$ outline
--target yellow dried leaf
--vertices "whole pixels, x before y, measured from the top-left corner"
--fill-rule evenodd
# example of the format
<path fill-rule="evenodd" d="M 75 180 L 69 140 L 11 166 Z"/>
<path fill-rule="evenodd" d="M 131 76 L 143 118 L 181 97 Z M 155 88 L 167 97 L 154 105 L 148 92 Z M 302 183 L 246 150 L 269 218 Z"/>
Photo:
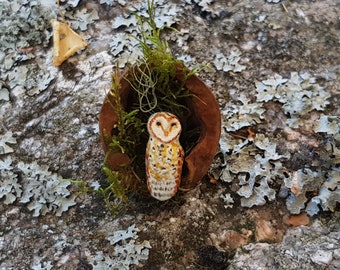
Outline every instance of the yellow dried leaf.
<path fill-rule="evenodd" d="M 300 214 L 296 215 L 291 215 L 285 222 L 286 224 L 294 226 L 298 226 L 302 225 L 307 226 L 310 224 L 310 219 L 305 211 Z"/>
<path fill-rule="evenodd" d="M 53 66 L 59 66 L 67 59 L 80 49 L 81 49 L 87 46 L 87 42 L 70 28 L 70 26 L 65 23 L 60 22 L 56 20 L 50 20 L 53 28 Z"/>

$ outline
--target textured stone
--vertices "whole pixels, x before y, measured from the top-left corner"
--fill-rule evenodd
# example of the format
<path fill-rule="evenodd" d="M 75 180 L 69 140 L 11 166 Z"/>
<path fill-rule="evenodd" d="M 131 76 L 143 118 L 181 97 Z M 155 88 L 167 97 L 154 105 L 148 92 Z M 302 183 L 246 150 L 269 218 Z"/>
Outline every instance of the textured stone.
<path fill-rule="evenodd" d="M 21 201 L 20 193 L 11 192 L 17 201 L 6 206 L 4 197 L 0 202 L 0 269 L 92 269 L 91 261 L 102 253 L 106 263 L 114 253 L 114 249 L 107 237 L 134 224 L 140 230 L 137 241 L 128 245 L 117 243 L 127 248 L 139 248 L 138 244 L 148 241 L 150 245 L 148 260 L 142 262 L 138 269 L 177 269 L 200 270 L 215 269 L 208 264 L 224 262 L 225 268 L 241 270 L 262 269 L 340 270 L 340 225 L 336 187 L 339 171 L 332 170 L 339 161 L 339 137 L 336 124 L 340 113 L 338 104 L 339 60 L 337 29 L 339 16 L 337 1 L 282 1 L 278 4 L 261 0 L 246 1 L 176 0 L 157 1 L 161 25 L 167 21 L 180 32 L 164 29 L 161 34 L 167 39 L 175 57 L 186 59 L 187 66 L 211 63 L 220 55 L 229 56 L 234 52 L 240 52 L 233 62 L 235 68 L 225 72 L 215 68 L 205 69 L 198 74 L 215 94 L 224 119 L 220 143 L 223 154 L 219 154 L 221 175 L 225 182 L 218 180 L 219 171 L 214 169 L 215 185 L 205 181 L 197 188 L 186 193 L 180 192 L 173 201 L 161 204 L 145 196 L 131 195 L 129 205 L 114 216 L 108 213 L 102 198 L 98 193 L 78 193 L 75 183 L 70 190 L 77 203 L 59 217 L 51 213 L 34 218 Z M 50 19 L 59 17 L 56 1 L 0 1 L 0 70 L 0 160 L 12 159 L 11 167 L 0 170 L 0 182 L 7 175 L 21 186 L 26 174 L 20 173 L 18 163 L 37 164 L 62 179 L 81 180 L 89 187 L 105 184 L 105 176 L 101 169 L 104 158 L 99 138 L 98 117 L 104 98 L 111 85 L 111 75 L 116 65 L 123 67 L 140 55 L 135 38 L 136 28 L 132 13 L 145 14 L 145 1 L 60 1 L 66 22 L 79 27 L 77 31 L 90 43 L 83 52 L 74 55 L 57 68 L 52 66 L 52 48 Z M 288 194 L 277 195 L 281 185 L 291 179 L 292 171 L 306 171 L 311 176 L 317 169 L 323 170 L 316 182 L 303 178 L 306 184 L 297 188 L 309 190 L 293 209 L 302 209 L 311 197 L 315 196 L 310 213 L 317 213 L 311 220 L 311 226 L 290 227 L 283 222 L 283 217 L 289 215 L 285 202 Z M 255 237 L 258 212 L 265 212 L 273 228 L 284 234 L 283 238 L 257 243 Z M 264 204 L 249 209 L 241 206 L 240 196 L 236 193 L 242 186 L 249 187 L 249 195 L 254 188 L 258 197 L 249 197 L 249 201 Z M 263 93 L 264 102 L 256 99 L 256 83 L 265 81 L 270 86 L 269 93 Z M 121 15 L 132 21 L 135 27 L 123 25 L 112 28 L 113 22 L 119 22 Z M 221 194 L 229 194 L 234 201 L 231 207 L 225 208 Z M 309 75 L 301 86 L 298 76 L 306 71 Z M 223 170 L 233 162 L 238 166 L 232 171 Z M 277 74 L 290 82 L 274 86 L 280 80 Z M 45 185 L 49 183 L 45 177 L 36 175 Z M 331 212 L 320 212 L 320 206 L 330 208 Z M 253 141 L 261 133 L 261 145 Z M 204 263 L 209 266 L 198 265 L 198 254 Z M 7 132 L 11 132 L 11 140 L 5 139 Z M 94 20 L 92 14 L 98 14 L 99 19 Z M 320 183 L 328 176 L 328 183 Z M 235 238 L 227 237 L 230 231 Z"/>

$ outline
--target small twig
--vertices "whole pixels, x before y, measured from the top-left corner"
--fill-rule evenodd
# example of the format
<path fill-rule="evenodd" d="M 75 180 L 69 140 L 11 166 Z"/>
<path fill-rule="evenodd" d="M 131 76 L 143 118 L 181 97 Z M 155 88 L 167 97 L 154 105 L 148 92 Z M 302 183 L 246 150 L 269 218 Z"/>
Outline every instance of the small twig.
<path fill-rule="evenodd" d="M 66 21 L 63 13 L 60 6 L 60 0 L 57 0 L 57 2 L 59 14 L 61 17 L 63 22 L 66 23 Z"/>
<path fill-rule="evenodd" d="M 284 4 L 285 3 L 281 3 L 281 5 L 286 13 L 289 13 L 288 10 Z"/>

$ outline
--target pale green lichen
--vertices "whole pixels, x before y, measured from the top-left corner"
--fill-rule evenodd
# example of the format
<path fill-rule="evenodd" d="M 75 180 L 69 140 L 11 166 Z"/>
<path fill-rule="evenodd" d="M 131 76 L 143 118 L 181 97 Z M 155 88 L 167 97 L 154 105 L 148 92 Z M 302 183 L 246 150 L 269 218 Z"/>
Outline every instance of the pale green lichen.
<path fill-rule="evenodd" d="M 310 215 L 316 215 L 320 210 L 327 211 L 334 211 L 336 205 L 340 200 L 340 193 L 339 172 L 336 168 L 339 161 L 339 151 L 337 147 L 339 138 L 335 138 L 339 132 L 339 118 L 334 116 L 321 115 L 319 119 L 313 123 L 314 132 L 330 135 L 328 145 L 329 151 L 328 155 L 320 152 L 322 166 L 315 169 L 305 167 L 295 171 L 285 170 L 282 165 L 283 161 L 290 159 L 289 155 L 282 156 L 277 153 L 276 143 L 266 138 L 265 134 L 256 134 L 255 138 L 234 138 L 227 132 L 235 132 L 243 128 L 252 126 L 262 123 L 265 119 L 265 110 L 264 103 L 273 101 L 281 104 L 283 112 L 290 117 L 286 123 L 295 128 L 299 127 L 301 122 L 299 120 L 302 116 L 306 119 L 311 111 L 323 111 L 330 103 L 327 99 L 331 96 L 325 89 L 318 84 L 315 77 L 305 72 L 291 72 L 289 78 L 285 78 L 280 75 L 275 74 L 264 80 L 255 82 L 256 92 L 256 102 L 252 101 L 243 94 L 238 95 L 237 100 L 230 100 L 222 111 L 222 124 L 223 128 L 220 143 L 221 151 L 225 154 L 225 169 L 220 173 L 219 178 L 228 183 L 237 179 L 239 187 L 237 193 L 241 198 L 241 205 L 247 207 L 264 204 L 268 201 L 273 201 L 276 197 L 278 186 L 289 191 L 286 203 L 288 209 L 292 214 L 297 214 L 304 210 Z M 306 194 L 316 191 L 317 195 L 311 198 Z"/>
<path fill-rule="evenodd" d="M 331 135 L 335 135 L 340 133 L 340 117 L 334 116 L 321 115 L 319 119 L 315 122 L 314 127 L 314 132 L 321 133 L 325 133 Z"/>
<path fill-rule="evenodd" d="M 88 29 L 88 25 L 95 23 L 95 21 L 99 20 L 98 12 L 94 9 L 90 11 L 88 9 L 84 8 L 83 9 L 75 11 L 74 15 L 71 15 L 67 16 L 67 20 L 68 20 L 72 29 L 78 29 L 82 31 L 86 30 Z M 67 12 L 66 15 L 68 14 Z"/>
<path fill-rule="evenodd" d="M 231 195 L 232 194 L 227 193 L 225 194 L 221 194 L 220 198 L 223 200 L 224 204 L 224 208 L 233 208 L 234 201 Z"/>
<path fill-rule="evenodd" d="M 134 225 L 133 225 L 124 230 L 117 231 L 107 237 L 113 247 L 114 245 L 114 250 L 112 254 L 105 254 L 101 251 L 96 252 L 95 256 L 88 259 L 93 268 L 93 270 L 112 269 L 129 270 L 131 267 L 139 265 L 141 261 L 147 260 L 149 255 L 149 250 L 151 247 L 149 241 L 144 241 L 141 243 L 137 243 L 139 229 Z"/>
<path fill-rule="evenodd" d="M 257 100 L 259 102 L 277 101 L 283 104 L 282 106 L 286 114 L 292 116 L 299 115 L 303 115 L 313 110 L 320 111 L 324 110 L 326 106 L 330 104 L 328 100 L 327 100 L 331 95 L 327 92 L 316 82 L 316 78 L 307 73 L 303 73 L 291 72 L 290 78 L 284 78 L 277 74 L 274 75 L 266 80 L 260 82 L 256 82 Z"/>
<path fill-rule="evenodd" d="M 241 198 L 241 205 L 247 207 L 251 207 L 255 205 L 262 205 L 266 203 L 266 200 L 273 201 L 276 197 L 276 193 L 274 189 L 269 186 L 269 184 L 273 183 L 277 177 L 281 176 L 281 164 L 278 160 L 282 157 L 276 153 L 276 145 L 268 141 L 263 134 L 259 134 L 255 137 L 254 144 L 249 146 L 246 143 L 240 150 L 240 151 L 226 160 L 226 169 L 228 170 L 238 179 L 240 188 L 238 189 L 237 193 Z M 223 179 L 222 177 L 228 175 L 221 175 L 222 180 L 229 182 L 229 178 Z M 264 151 L 260 154 L 255 154 L 260 152 L 258 151 Z"/>
<path fill-rule="evenodd" d="M 17 166 L 22 173 L 23 184 L 23 193 L 20 199 L 20 203 L 25 203 L 30 211 L 34 211 L 33 216 L 45 215 L 47 213 L 51 212 L 59 216 L 66 211 L 72 206 L 76 204 L 75 199 L 75 195 L 70 193 L 70 192 L 67 188 L 71 183 L 70 181 L 61 179 L 55 174 L 48 171 L 47 167 L 43 167 L 34 162 L 30 164 L 20 162 Z"/>
<path fill-rule="evenodd" d="M 22 192 L 22 188 L 21 184 L 18 183 L 18 179 L 17 175 L 13 172 L 14 167 L 12 165 L 12 160 L 9 156 L 4 159 L 0 159 L 0 200 L 4 198 L 5 196 L 4 204 L 10 204 L 14 203 L 17 199 L 17 198 L 21 197 Z"/>
<path fill-rule="evenodd" d="M 216 55 L 213 63 L 216 69 L 221 71 L 228 72 L 230 71 L 235 72 L 240 72 L 246 69 L 246 65 L 242 65 L 238 62 L 241 60 L 241 52 L 238 50 L 232 50 L 228 56 L 226 56 L 222 53 L 217 53 Z"/>
<path fill-rule="evenodd" d="M 189 4 L 197 4 L 201 10 L 203 12 L 207 13 L 209 17 L 214 18 L 218 18 L 224 9 L 224 6 L 222 2 L 211 0 L 184 0 Z"/>
<path fill-rule="evenodd" d="M 31 270 L 49 270 L 53 269 L 53 266 L 51 262 L 49 261 L 42 261 L 42 258 L 41 258 L 37 256 L 34 257 L 34 261 L 35 261 L 31 267 Z"/>
<path fill-rule="evenodd" d="M 5 134 L 1 134 L 0 141 L 0 155 L 8 154 L 14 152 L 14 150 L 12 147 L 12 145 L 16 144 L 16 138 L 13 137 L 13 133 L 11 131 L 7 131 Z"/>
<path fill-rule="evenodd" d="M 266 110 L 262 107 L 264 103 L 258 102 L 251 102 L 244 94 L 240 94 L 236 101 L 230 100 L 221 111 L 223 118 L 223 126 L 225 130 L 229 132 L 238 130 L 244 127 L 248 127 L 260 123 L 264 117 L 263 114 Z"/>
<path fill-rule="evenodd" d="M 330 173 L 325 176 L 326 180 L 319 189 L 318 195 L 312 198 L 308 203 L 306 209 L 307 213 L 312 216 L 318 214 L 320 211 L 320 207 L 324 211 L 329 211 L 335 212 L 336 206 L 340 201 L 340 170 L 337 168 L 333 169 Z"/>
<path fill-rule="evenodd" d="M 139 43 L 134 36 L 139 38 L 140 32 L 138 28 L 140 24 L 138 20 L 138 16 L 148 18 L 148 6 L 146 1 L 144 2 L 140 2 L 130 6 L 128 12 L 121 15 L 113 19 L 111 24 L 113 29 L 124 29 L 124 32 L 119 32 L 113 36 L 112 42 L 110 44 L 111 51 L 114 56 L 119 57 L 119 62 L 118 60 L 119 67 L 124 67 L 127 63 L 132 64 L 136 63 L 137 60 L 142 58 L 143 54 Z M 160 29 L 166 26 L 170 26 L 179 21 L 178 14 L 178 6 L 168 2 L 165 6 L 166 0 L 155 1 L 155 8 L 157 11 L 155 18 L 156 27 Z M 151 31 L 146 24 L 145 32 Z"/>
<path fill-rule="evenodd" d="M 112 6 L 116 3 L 120 4 L 120 5 L 124 6 L 126 5 L 126 1 L 122 0 L 100 0 L 100 4 L 106 4 L 110 6 Z"/>
<path fill-rule="evenodd" d="M 40 166 L 35 162 L 28 164 L 20 162 L 15 166 L 12 164 L 12 160 L 9 156 L 3 159 L 0 159 L 0 181 L 1 185 L 0 190 L 0 200 L 5 196 L 4 204 L 11 204 L 18 201 L 26 205 L 29 210 L 33 212 L 33 216 L 44 215 L 48 213 L 53 213 L 59 216 L 64 212 L 68 210 L 71 206 L 75 205 L 75 195 L 71 194 L 67 188 L 70 186 L 71 182 L 67 180 L 60 179 L 57 175 L 52 173 L 45 166 Z"/>

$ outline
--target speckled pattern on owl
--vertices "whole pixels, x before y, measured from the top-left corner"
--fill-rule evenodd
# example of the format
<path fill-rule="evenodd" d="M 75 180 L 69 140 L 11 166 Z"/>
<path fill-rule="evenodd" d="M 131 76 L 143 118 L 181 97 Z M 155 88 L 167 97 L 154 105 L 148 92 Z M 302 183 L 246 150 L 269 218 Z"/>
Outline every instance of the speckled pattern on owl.
<path fill-rule="evenodd" d="M 184 152 L 182 147 L 179 142 L 179 138 L 181 131 L 181 125 L 177 117 L 169 113 L 161 112 L 153 114 L 149 119 L 148 124 L 148 130 L 150 135 L 146 151 L 146 167 L 147 183 L 150 194 L 155 198 L 162 201 L 167 200 L 174 196 L 179 188 L 184 157 Z"/>

